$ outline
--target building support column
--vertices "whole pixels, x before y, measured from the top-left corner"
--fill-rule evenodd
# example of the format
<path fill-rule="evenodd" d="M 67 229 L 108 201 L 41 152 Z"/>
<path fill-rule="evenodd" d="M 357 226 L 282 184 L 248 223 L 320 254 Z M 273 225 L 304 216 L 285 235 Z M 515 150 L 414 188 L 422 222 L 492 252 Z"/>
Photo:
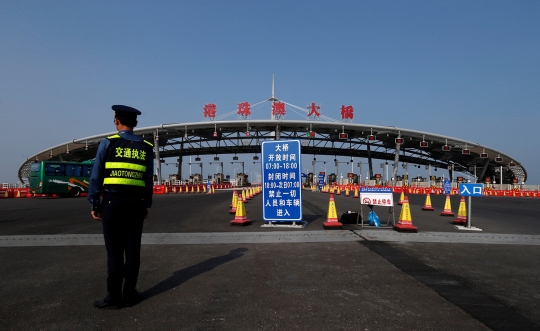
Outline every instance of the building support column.
<path fill-rule="evenodd" d="M 480 173 L 477 177 L 479 179 L 483 179 L 487 170 L 490 160 L 489 162 L 489 158 L 487 158 L 484 164 Z"/>
<path fill-rule="evenodd" d="M 370 143 L 368 140 L 367 145 L 368 159 L 369 177 L 370 181 L 373 177 L 373 171 L 372 160 L 370 147 Z"/>
<path fill-rule="evenodd" d="M 177 178 L 178 180 L 182 180 L 182 172 L 183 154 L 183 143 L 180 144 L 179 154 L 177 162 L 178 162 L 177 171 Z"/>
<path fill-rule="evenodd" d="M 394 158 L 393 172 L 392 179 L 392 186 L 394 186 L 396 185 L 396 181 L 398 168 L 399 156 L 400 148 L 401 144 L 397 142 L 396 146 Z"/>

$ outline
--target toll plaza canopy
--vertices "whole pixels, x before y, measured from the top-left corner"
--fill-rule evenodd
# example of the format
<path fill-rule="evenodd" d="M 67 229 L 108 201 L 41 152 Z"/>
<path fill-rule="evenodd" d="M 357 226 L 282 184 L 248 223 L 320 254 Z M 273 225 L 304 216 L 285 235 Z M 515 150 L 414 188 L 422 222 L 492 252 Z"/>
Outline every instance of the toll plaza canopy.
<path fill-rule="evenodd" d="M 503 183 L 526 182 L 527 178 L 526 170 L 517 160 L 502 152 L 477 143 L 436 134 L 394 127 L 314 120 L 289 120 L 281 119 L 261 120 L 242 119 L 229 121 L 210 121 L 188 123 L 166 124 L 142 128 L 135 128 L 134 133 L 154 142 L 156 160 L 156 171 L 161 181 L 161 160 L 174 158 L 172 162 L 178 164 L 178 174 L 181 174 L 182 160 L 184 156 L 197 155 L 246 154 L 260 155 L 262 141 L 292 139 L 301 139 L 302 154 L 327 155 L 368 158 L 370 174 L 372 174 L 372 159 L 393 161 L 393 177 L 396 177 L 399 162 L 410 164 L 423 165 L 478 176 L 478 182 L 484 182 L 488 177 L 498 181 L 502 177 Z M 111 132 L 88 137 L 78 138 L 46 149 L 28 158 L 19 168 L 18 175 L 20 180 L 27 183 L 31 164 L 37 161 L 51 160 L 70 161 L 81 161 L 94 159 L 100 141 L 115 132 Z"/>

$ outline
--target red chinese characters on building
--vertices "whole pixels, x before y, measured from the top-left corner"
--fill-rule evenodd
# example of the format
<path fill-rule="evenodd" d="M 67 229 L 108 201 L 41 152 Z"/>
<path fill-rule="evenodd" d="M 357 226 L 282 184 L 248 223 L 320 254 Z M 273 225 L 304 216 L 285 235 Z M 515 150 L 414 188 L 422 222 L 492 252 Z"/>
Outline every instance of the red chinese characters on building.
<path fill-rule="evenodd" d="M 238 109 L 237 113 L 240 117 L 244 118 L 248 118 L 251 114 L 250 108 L 250 104 L 248 102 L 238 103 Z"/>
<path fill-rule="evenodd" d="M 212 120 L 215 118 L 216 114 L 216 105 L 214 104 L 204 104 L 203 111 L 204 117 Z"/>
<path fill-rule="evenodd" d="M 272 105 L 272 115 L 276 117 L 276 118 L 280 118 L 285 117 L 286 112 L 285 108 L 285 104 L 282 102 L 274 102 Z"/>
<path fill-rule="evenodd" d="M 308 119 L 311 115 L 314 119 L 320 117 L 320 112 L 317 110 L 320 110 L 320 106 L 319 106 L 314 103 L 312 103 L 311 106 L 306 107 L 309 109 L 308 117 Z"/>
<path fill-rule="evenodd" d="M 346 106 L 342 105 L 341 110 L 341 117 L 343 121 L 350 120 L 351 122 L 354 116 L 354 110 L 353 106 Z"/>

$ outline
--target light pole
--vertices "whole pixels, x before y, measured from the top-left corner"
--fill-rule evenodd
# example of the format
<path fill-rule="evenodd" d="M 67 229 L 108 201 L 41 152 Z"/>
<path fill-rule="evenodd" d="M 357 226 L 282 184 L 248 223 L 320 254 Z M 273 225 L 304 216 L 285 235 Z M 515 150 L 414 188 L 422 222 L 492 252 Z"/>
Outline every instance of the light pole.
<path fill-rule="evenodd" d="M 220 180 L 223 180 L 223 162 L 209 162 L 209 164 L 218 164 L 221 168 L 221 177 L 222 179 Z M 216 167 L 216 172 L 218 171 L 218 167 Z"/>
<path fill-rule="evenodd" d="M 209 162 L 209 164 L 218 164 L 221 168 L 221 173 L 223 173 L 223 162 Z"/>
<path fill-rule="evenodd" d="M 452 165 L 448 165 L 448 169 L 450 172 L 450 180 L 452 184 L 451 184 L 453 188 L 454 169 L 454 164 L 450 164 Z"/>
<path fill-rule="evenodd" d="M 383 170 L 384 174 L 384 179 L 385 177 L 386 182 L 388 182 L 388 170 L 387 172 L 388 167 L 388 163 L 386 160 L 385 163 L 381 163 L 380 166 Z"/>
<path fill-rule="evenodd" d="M 362 163 L 364 162 L 358 162 L 357 164 L 359 168 L 359 174 L 360 172 L 359 180 L 359 184 L 363 184 L 364 182 L 362 178 L 362 164 L 364 164 L 368 165 L 370 164 L 366 162 Z M 366 180 L 370 177 L 368 176 L 367 175 Z"/>
<path fill-rule="evenodd" d="M 201 170 L 200 177 L 199 179 L 202 183 L 203 177 L 203 162 L 190 162 L 189 165 L 191 166 L 193 164 L 198 164 L 200 166 Z M 191 177 L 191 174 L 190 175 Z"/>
<path fill-rule="evenodd" d="M 429 164 L 424 167 L 428 170 L 428 172 L 430 186 L 434 186 L 435 185 L 435 181 L 432 181 L 431 170 L 431 165 Z"/>
<path fill-rule="evenodd" d="M 242 176 L 246 175 L 245 174 L 244 166 L 244 162 L 242 161 L 234 161 L 230 162 L 232 164 L 236 163 L 240 163 L 242 167 Z M 235 180 L 237 180 L 237 175 L 235 172 Z M 243 181 L 242 179 L 242 183 L 243 185 Z"/>
<path fill-rule="evenodd" d="M 312 162 L 313 170 L 313 182 L 315 182 L 315 178 L 318 178 L 315 173 L 315 169 L 316 163 L 321 163 L 326 164 L 326 161 L 317 161 L 315 157 L 314 157 Z M 326 174 L 326 166 L 325 168 L 325 176 Z"/>
<path fill-rule="evenodd" d="M 349 164 L 349 162 L 343 161 L 337 161 L 337 159 L 334 159 L 335 164 L 336 168 L 336 179 L 339 175 L 339 165 L 340 163 L 344 163 Z M 341 177 L 341 182 L 342 180 L 342 175 Z M 339 183 L 342 184 L 344 183 Z"/>

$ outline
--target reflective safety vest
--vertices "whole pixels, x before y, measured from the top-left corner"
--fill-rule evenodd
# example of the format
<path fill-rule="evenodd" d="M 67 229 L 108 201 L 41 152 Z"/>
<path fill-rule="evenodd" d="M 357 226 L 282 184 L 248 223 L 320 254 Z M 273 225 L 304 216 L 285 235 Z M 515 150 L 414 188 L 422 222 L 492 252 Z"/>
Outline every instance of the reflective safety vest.
<path fill-rule="evenodd" d="M 123 138 L 117 134 L 107 137 L 110 142 L 105 159 L 105 173 L 103 183 L 104 187 L 108 187 L 117 190 L 124 190 L 131 187 L 145 188 L 145 178 L 148 161 L 152 156 L 153 150 L 153 145 L 149 142 L 145 140 L 141 141 L 131 141 Z"/>

